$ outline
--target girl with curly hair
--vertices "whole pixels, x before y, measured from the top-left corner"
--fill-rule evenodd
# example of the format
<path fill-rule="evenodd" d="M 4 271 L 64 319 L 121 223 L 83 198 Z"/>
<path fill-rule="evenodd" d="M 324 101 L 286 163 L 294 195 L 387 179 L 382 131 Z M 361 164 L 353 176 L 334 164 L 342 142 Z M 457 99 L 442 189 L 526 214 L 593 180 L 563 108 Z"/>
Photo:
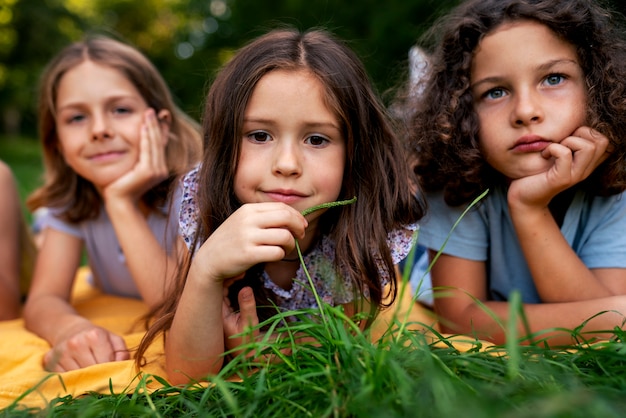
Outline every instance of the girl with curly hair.
<path fill-rule="evenodd" d="M 430 211 L 420 225 L 419 244 L 429 249 L 430 261 L 435 260 L 430 273 L 435 294 L 434 306 L 444 331 L 473 334 L 481 338 L 503 343 L 505 336 L 500 322 L 509 319 L 509 299 L 514 291 L 520 293 L 529 327 L 518 326 L 527 339 L 546 338 L 556 344 L 573 342 L 570 334 L 559 329 L 573 329 L 585 322 L 583 331 L 599 332 L 623 326 L 626 302 L 626 237 L 619 232 L 626 228 L 626 166 L 624 141 L 626 130 L 626 44 L 620 31 L 621 21 L 606 8 L 590 0 L 466 0 L 433 27 L 436 44 L 429 61 L 423 96 L 416 106 L 410 138 L 416 161 L 415 171 L 426 193 Z M 470 203 L 488 188 L 488 194 L 467 212 L 454 229 L 454 225 Z"/>

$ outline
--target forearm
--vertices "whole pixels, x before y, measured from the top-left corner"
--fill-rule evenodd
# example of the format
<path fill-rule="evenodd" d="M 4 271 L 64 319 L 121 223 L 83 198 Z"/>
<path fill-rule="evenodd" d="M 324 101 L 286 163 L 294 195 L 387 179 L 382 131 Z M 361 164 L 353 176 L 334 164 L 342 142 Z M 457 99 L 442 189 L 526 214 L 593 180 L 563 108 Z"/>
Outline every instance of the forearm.
<path fill-rule="evenodd" d="M 34 295 L 29 297 L 24 309 L 24 319 L 26 328 L 33 332 L 50 343 L 52 345 L 72 334 L 73 330 L 85 328 L 91 326 L 91 322 L 78 314 L 72 306 L 67 301 L 55 296 L 49 295 L 44 295 L 38 296 Z"/>
<path fill-rule="evenodd" d="M 18 279 L 12 275 L 5 275 L 0 271 L 0 321 L 14 319 L 19 317 L 21 308 L 20 295 L 18 283 Z"/>
<path fill-rule="evenodd" d="M 548 208 L 541 210 L 529 210 L 511 205 L 511 216 L 521 248 L 539 294 L 543 302 L 567 302 L 585 299 L 593 299 L 611 296 L 612 292 L 581 260 L 565 239 Z"/>
<path fill-rule="evenodd" d="M 484 302 L 484 307 L 474 303 L 452 317 L 446 317 L 444 313 L 438 312 L 443 316 L 440 321 L 444 332 L 470 335 L 499 344 L 505 344 L 507 324 L 511 319 L 516 321 L 517 338 L 532 336 L 527 342 L 545 339 L 550 345 L 571 345 L 585 339 L 600 338 L 610 338 L 612 330 L 616 327 L 623 328 L 626 310 L 626 298 L 622 296 L 614 296 L 600 299 L 561 303 L 523 304 L 523 313 L 516 313 L 510 318 L 510 307 L 508 302 L 498 302 L 492 301 Z M 573 330 L 585 324 L 575 335 Z M 528 330 L 522 318 L 523 314 L 528 325 Z"/>
<path fill-rule="evenodd" d="M 200 280 L 200 272 L 192 266 L 190 270 L 185 288 L 177 307 L 172 325 L 167 336 L 165 348 L 166 364 L 166 369 L 170 382 L 174 384 L 186 383 L 191 379 L 199 379 L 209 374 L 218 372 L 222 367 L 225 348 L 223 323 L 222 318 L 222 305 L 223 285 L 219 283 Z"/>
<path fill-rule="evenodd" d="M 130 272 L 142 298 L 151 307 L 161 302 L 168 283 L 174 276 L 177 265 L 177 260 L 175 254 L 167 254 L 164 243 L 160 242 L 151 230 L 145 217 L 136 205 L 117 201 L 107 205 L 107 210 Z"/>

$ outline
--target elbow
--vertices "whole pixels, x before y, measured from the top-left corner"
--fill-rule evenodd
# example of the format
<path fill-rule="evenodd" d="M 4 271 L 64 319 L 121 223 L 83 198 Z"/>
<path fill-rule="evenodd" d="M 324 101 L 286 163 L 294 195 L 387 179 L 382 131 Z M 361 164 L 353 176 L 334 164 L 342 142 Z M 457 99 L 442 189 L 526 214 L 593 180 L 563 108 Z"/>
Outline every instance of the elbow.
<path fill-rule="evenodd" d="M 174 362 L 168 360 L 168 356 L 166 352 L 165 369 L 169 383 L 173 385 L 187 385 L 202 381 L 206 381 L 208 376 L 218 374 L 223 366 L 224 362 L 223 356 L 219 356 L 212 361 L 192 362 L 194 363 L 186 362 L 183 364 L 174 364 Z"/>

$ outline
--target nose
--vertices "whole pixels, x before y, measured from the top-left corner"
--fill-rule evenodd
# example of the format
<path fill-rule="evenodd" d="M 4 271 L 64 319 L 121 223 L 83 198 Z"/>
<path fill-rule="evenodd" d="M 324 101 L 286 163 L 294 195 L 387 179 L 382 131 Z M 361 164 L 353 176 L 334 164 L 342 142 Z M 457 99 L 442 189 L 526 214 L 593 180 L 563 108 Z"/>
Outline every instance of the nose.
<path fill-rule="evenodd" d="M 512 121 L 515 126 L 524 126 L 541 122 L 544 118 L 543 106 L 541 104 L 541 99 L 536 92 L 530 91 L 525 91 L 518 94 L 512 114 Z"/>
<path fill-rule="evenodd" d="M 92 132 L 92 140 L 97 141 L 112 138 L 112 132 L 106 117 L 102 115 L 93 115 Z"/>
<path fill-rule="evenodd" d="M 302 170 L 302 156 L 301 151 L 295 141 L 278 141 L 274 150 L 272 171 L 276 174 L 284 176 L 297 176 L 301 174 Z"/>

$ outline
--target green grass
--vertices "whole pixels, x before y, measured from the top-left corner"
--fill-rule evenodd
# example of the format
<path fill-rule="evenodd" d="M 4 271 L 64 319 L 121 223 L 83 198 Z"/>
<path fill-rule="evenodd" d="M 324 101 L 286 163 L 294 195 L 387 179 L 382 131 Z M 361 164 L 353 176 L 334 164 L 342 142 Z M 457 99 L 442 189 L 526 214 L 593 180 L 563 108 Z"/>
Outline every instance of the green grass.
<path fill-rule="evenodd" d="M 589 344 L 576 329 L 570 332 L 580 344 L 569 349 L 552 347 L 545 341 L 531 345 L 523 345 L 512 339 L 503 346 L 485 346 L 466 337 L 472 344 L 462 346 L 430 329 L 427 335 L 436 336 L 435 340 L 398 322 L 391 325 L 382 339 L 377 344 L 338 308 L 323 304 L 321 310 L 306 310 L 281 313 L 257 326 L 268 329 L 265 339 L 245 345 L 242 353 L 227 364 L 217 376 L 208 376 L 208 384 L 193 383 L 183 387 L 171 386 L 160 376 L 144 376 L 136 390 L 120 393 L 91 393 L 76 397 L 69 396 L 53 399 L 45 409 L 29 408 L 16 402 L 0 412 L 0 417 L 108 417 L 112 416 L 173 417 L 508 417 L 585 417 L 622 417 L 626 406 L 626 333 L 616 328 L 610 341 Z M 311 337 L 317 344 L 300 344 L 296 336 Z M 162 388 L 152 391 L 146 389 L 154 379 L 162 384 Z M 298 322 L 286 322 L 287 317 L 298 317 Z M 246 356 L 251 350 L 264 356 Z M 268 335 L 279 336 L 271 341 Z"/>
<path fill-rule="evenodd" d="M 616 332 L 614 341 L 595 346 L 581 345 L 573 352 L 541 346 L 519 346 L 505 357 L 502 347 L 480 349 L 480 345 L 467 351 L 459 351 L 450 340 L 441 336 L 437 348 L 418 331 L 399 331 L 396 325 L 381 343 L 375 345 L 344 315 L 341 308 L 324 306 L 326 324 L 319 322 L 319 312 L 288 312 L 267 321 L 281 337 L 278 341 L 254 343 L 248 347 L 281 357 L 281 361 L 271 363 L 238 357 L 228 364 L 220 374 L 209 378 L 208 388 L 195 383 L 185 387 L 172 387 L 159 377 L 146 376 L 135 392 L 122 393 L 88 394 L 78 397 L 68 396 L 52 400 L 48 408 L 41 410 L 12 405 L 0 412 L 0 416 L 95 417 L 123 416 L 172 417 L 476 417 L 620 417 L 626 407 L 626 348 L 622 332 Z M 314 345 L 296 344 L 295 333 L 313 337 L 321 343 Z M 164 387 L 153 392 L 144 390 L 148 380 L 160 380 Z M 284 327 L 281 318 L 288 315 L 301 317 L 301 322 Z M 285 349 L 293 350 L 290 355 L 282 354 Z"/>

